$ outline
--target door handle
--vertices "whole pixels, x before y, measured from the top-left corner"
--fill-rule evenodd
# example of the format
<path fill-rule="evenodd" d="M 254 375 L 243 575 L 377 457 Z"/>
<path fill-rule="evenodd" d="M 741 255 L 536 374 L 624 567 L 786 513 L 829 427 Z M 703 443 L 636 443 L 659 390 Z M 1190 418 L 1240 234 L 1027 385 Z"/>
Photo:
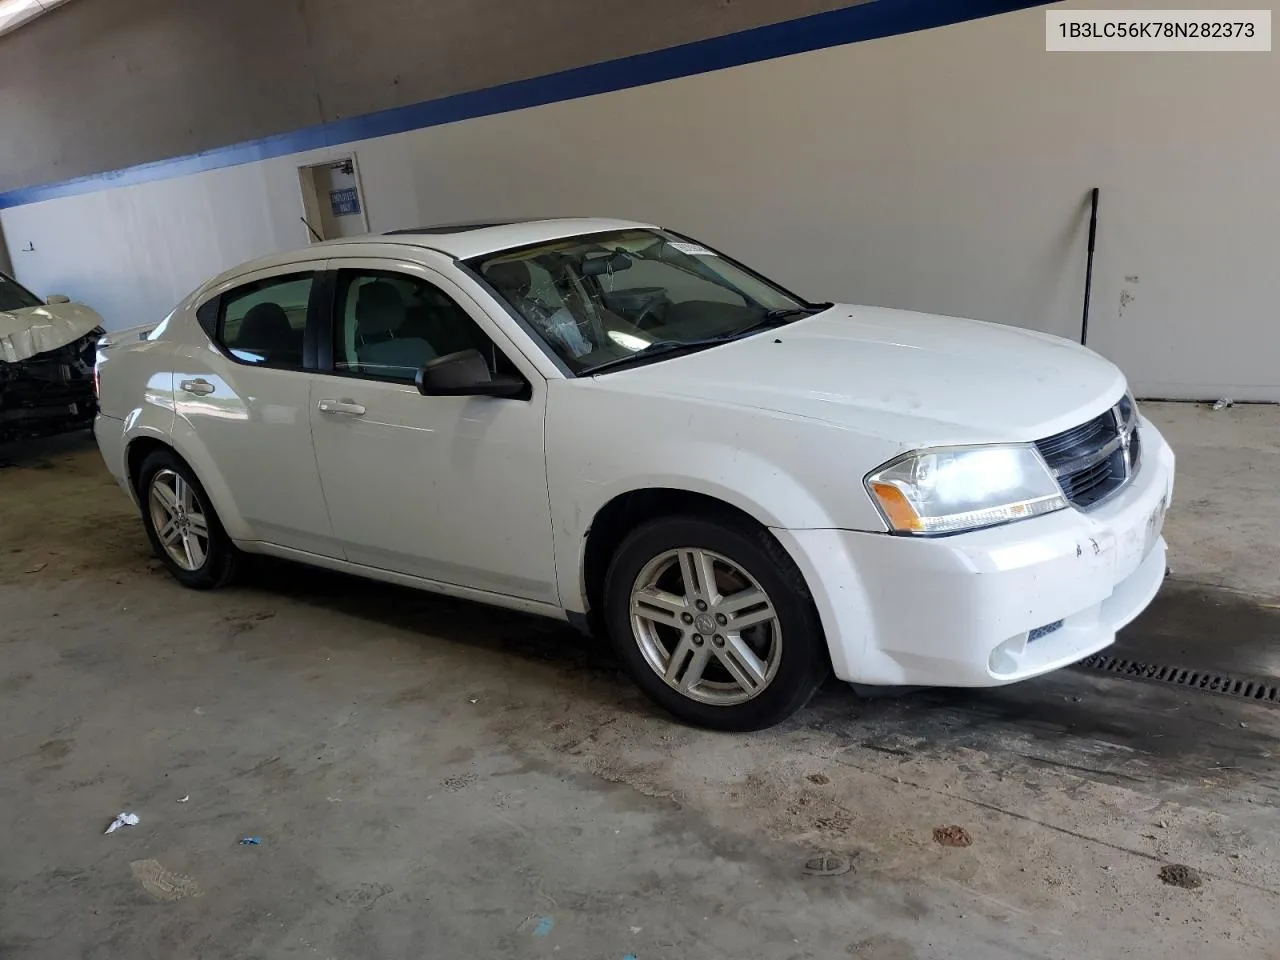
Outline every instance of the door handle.
<path fill-rule="evenodd" d="M 188 393 L 201 396 L 205 396 L 211 394 L 215 391 L 215 386 L 211 383 L 203 378 L 190 379 L 182 380 L 179 385 L 181 390 Z"/>
<path fill-rule="evenodd" d="M 356 417 L 363 416 L 366 412 L 364 405 L 345 399 L 341 400 L 323 399 L 318 402 L 317 407 L 320 412 L 329 414 Z"/>

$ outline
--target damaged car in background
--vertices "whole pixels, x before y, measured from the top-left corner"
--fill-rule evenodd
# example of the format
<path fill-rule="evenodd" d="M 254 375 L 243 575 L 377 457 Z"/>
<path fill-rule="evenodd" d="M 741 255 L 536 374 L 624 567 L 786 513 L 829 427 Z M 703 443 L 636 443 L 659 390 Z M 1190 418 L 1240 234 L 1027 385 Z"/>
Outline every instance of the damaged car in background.
<path fill-rule="evenodd" d="M 42 301 L 7 275 L 0 273 L 0 442 L 90 428 L 97 409 L 93 370 L 97 341 L 104 333 L 101 316 L 87 306 L 70 302 L 67 297 L 56 295 Z"/>

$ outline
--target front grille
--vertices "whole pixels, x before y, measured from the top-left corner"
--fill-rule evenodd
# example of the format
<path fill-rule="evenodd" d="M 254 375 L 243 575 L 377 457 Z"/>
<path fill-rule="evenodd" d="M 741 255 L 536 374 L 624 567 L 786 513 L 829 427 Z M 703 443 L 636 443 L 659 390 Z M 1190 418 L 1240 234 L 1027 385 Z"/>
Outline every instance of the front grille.
<path fill-rule="evenodd" d="M 1050 463 L 1060 459 L 1067 462 L 1083 453 L 1097 448 L 1116 436 L 1115 418 L 1109 411 L 1086 423 L 1041 441 L 1037 444 L 1043 457 Z"/>
<path fill-rule="evenodd" d="M 1087 509 L 1100 503 L 1118 492 L 1131 478 L 1139 463 L 1140 441 L 1136 411 L 1131 400 L 1126 396 L 1119 404 L 1090 421 L 1037 442 L 1037 448 L 1057 480 L 1066 499 L 1077 508 Z"/>

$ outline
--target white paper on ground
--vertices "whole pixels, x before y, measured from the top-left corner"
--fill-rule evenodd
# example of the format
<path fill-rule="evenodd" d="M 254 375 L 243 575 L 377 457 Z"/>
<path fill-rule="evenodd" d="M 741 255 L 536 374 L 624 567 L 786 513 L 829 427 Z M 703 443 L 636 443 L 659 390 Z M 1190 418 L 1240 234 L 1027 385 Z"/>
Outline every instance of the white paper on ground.
<path fill-rule="evenodd" d="M 109 834 L 125 826 L 130 826 L 137 825 L 140 819 L 136 813 L 126 812 L 119 813 L 105 831 L 105 834 Z"/>

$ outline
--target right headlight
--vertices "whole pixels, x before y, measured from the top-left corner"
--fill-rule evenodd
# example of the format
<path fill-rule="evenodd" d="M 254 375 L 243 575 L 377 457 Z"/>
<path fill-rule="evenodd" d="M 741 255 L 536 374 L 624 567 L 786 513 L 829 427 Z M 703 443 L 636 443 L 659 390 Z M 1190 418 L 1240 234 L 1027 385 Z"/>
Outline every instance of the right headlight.
<path fill-rule="evenodd" d="M 1024 519 L 1066 508 L 1067 503 L 1058 484 L 1031 444 L 927 449 L 902 456 L 873 471 L 865 480 L 866 488 L 893 532 L 922 535 L 953 533 Z"/>

